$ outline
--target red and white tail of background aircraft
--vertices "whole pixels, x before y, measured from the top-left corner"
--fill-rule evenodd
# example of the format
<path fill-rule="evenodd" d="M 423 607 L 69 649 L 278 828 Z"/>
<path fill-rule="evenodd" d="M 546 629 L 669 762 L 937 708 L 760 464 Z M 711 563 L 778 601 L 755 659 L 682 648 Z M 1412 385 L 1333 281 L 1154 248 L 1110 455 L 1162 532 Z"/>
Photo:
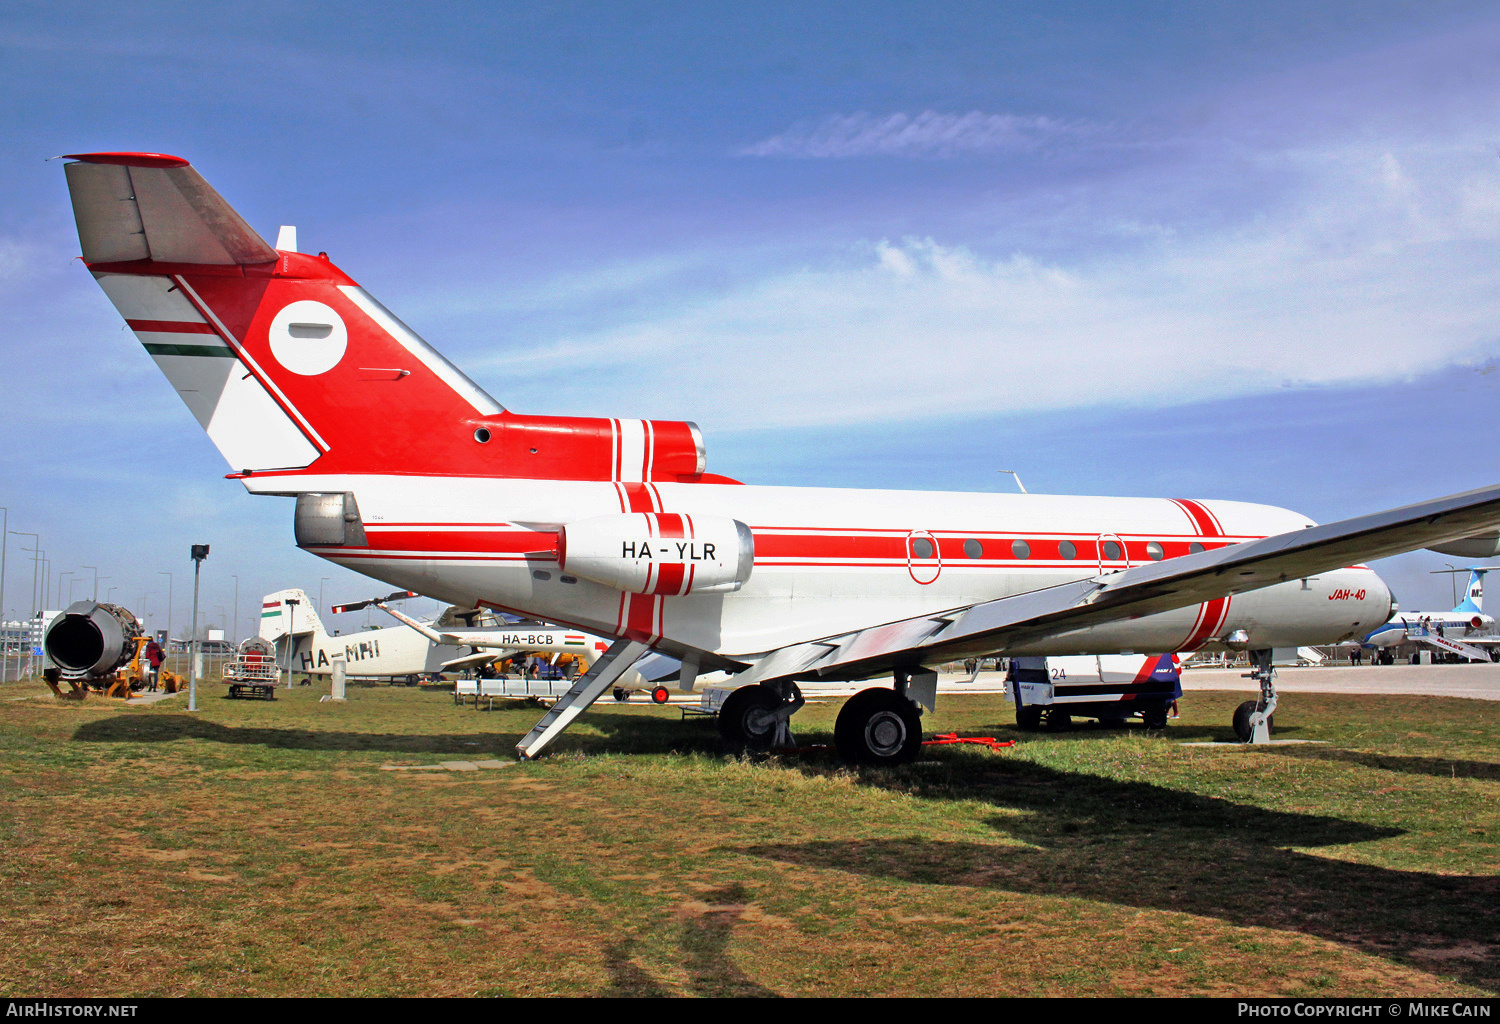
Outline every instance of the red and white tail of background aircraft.
<path fill-rule="evenodd" d="M 1236 648 L 1250 651 L 1263 687 L 1258 723 L 1274 708 L 1269 651 L 1365 636 L 1397 607 L 1386 584 L 1360 561 L 1483 534 L 1500 526 L 1500 485 L 1323 526 L 1282 508 L 1231 501 L 751 486 L 707 472 L 702 437 L 694 423 L 532 415 L 506 410 L 326 258 L 270 246 L 183 159 L 154 153 L 73 154 L 65 167 L 85 263 L 250 493 L 296 497 L 295 541 L 306 550 L 377 579 L 451 603 L 514 612 L 616 638 L 608 651 L 517 747 L 522 757 L 534 756 L 650 647 L 682 659 L 684 688 L 704 669 L 733 670 L 744 685 L 724 705 L 720 729 L 755 746 L 789 741 L 788 717 L 802 704 L 797 680 L 891 678 L 849 699 L 835 725 L 844 755 L 878 763 L 909 759 L 920 744 L 919 704 L 933 706 L 937 663 L 997 653 L 1037 656 Z"/>

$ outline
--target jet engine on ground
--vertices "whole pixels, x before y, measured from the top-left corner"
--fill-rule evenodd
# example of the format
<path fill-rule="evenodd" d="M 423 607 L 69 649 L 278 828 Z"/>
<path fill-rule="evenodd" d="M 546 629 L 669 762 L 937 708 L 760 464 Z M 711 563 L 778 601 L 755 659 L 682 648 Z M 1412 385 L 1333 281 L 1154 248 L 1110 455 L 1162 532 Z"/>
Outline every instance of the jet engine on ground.
<path fill-rule="evenodd" d="M 80 700 L 89 689 L 104 691 L 108 696 L 127 696 L 145 686 L 149 668 L 145 663 L 144 649 L 149 640 L 133 613 L 117 605 L 86 600 L 73 603 L 46 631 L 43 641 L 44 652 L 57 667 L 44 671 L 44 679 L 57 695 Z M 162 670 L 163 688 L 172 693 L 179 688 L 180 678 L 173 673 Z M 68 682 L 72 692 L 64 694 L 58 685 L 59 681 Z"/>

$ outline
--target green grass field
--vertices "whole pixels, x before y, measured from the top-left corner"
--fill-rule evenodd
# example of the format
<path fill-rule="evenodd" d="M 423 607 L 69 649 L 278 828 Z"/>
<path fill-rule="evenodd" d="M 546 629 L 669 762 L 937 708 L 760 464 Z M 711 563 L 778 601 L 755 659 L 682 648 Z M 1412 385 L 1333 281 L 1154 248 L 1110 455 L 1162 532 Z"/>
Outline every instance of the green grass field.
<path fill-rule="evenodd" d="M 1459 699 L 1284 695 L 1277 735 L 1327 743 L 1262 749 L 1180 747 L 1180 740 L 1230 739 L 1229 716 L 1244 694 L 1191 693 L 1164 734 L 1083 726 L 1067 734 L 1019 734 L 1004 698 L 944 696 L 925 728 L 1019 740 L 1005 751 L 940 746 L 906 769 L 853 771 L 820 752 L 751 762 L 720 753 L 713 724 L 647 705 L 598 704 L 541 761 L 476 771 L 385 771 L 382 766 L 504 759 L 541 712 L 535 706 L 476 712 L 437 689 L 351 687 L 347 704 L 319 703 L 317 687 L 283 691 L 276 702 L 228 701 L 206 686 L 195 716 L 180 697 L 139 709 L 95 697 L 81 704 L 55 701 L 38 683 L 0 689 L 0 979 L 10 996 L 341 995 L 1487 995 L 1500 989 L 1500 705 Z M 808 705 L 794 720 L 802 743 L 830 743 L 838 702 Z"/>

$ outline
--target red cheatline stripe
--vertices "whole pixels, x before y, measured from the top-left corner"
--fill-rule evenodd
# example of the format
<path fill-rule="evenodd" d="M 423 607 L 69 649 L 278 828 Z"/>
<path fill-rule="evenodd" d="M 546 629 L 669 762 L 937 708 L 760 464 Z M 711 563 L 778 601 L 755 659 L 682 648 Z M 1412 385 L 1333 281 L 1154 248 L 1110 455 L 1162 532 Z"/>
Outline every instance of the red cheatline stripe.
<path fill-rule="evenodd" d="M 1215 636 L 1226 620 L 1231 598 L 1227 597 L 1204 603 L 1200 610 L 1200 618 L 1192 634 L 1180 649 L 1184 651 L 1193 651 Z"/>
<path fill-rule="evenodd" d="M 628 637 L 650 643 L 659 638 L 654 628 L 657 623 L 657 608 L 661 599 L 648 595 L 630 594 L 629 599 L 629 607 L 625 633 Z"/>
<path fill-rule="evenodd" d="M 128 319 L 126 321 L 132 330 L 142 332 L 194 334 L 217 335 L 216 331 L 210 324 L 202 322 L 168 321 Z"/>
<path fill-rule="evenodd" d="M 1188 499 L 1170 499 L 1186 512 L 1197 527 L 1200 534 L 1207 537 L 1215 537 L 1224 536 L 1224 532 L 1217 519 L 1207 507 L 1197 501 Z"/>

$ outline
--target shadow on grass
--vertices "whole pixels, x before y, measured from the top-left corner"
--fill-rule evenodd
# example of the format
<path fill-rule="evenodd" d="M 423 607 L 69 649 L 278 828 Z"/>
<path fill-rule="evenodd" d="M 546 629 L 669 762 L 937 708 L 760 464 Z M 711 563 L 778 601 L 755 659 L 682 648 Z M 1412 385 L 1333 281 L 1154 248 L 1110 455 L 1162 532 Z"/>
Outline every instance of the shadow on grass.
<path fill-rule="evenodd" d="M 1144 909 L 1202 915 L 1237 925 L 1300 932 L 1493 990 L 1500 989 L 1500 878 L 1457 876 L 1386 869 L 1317 857 L 1293 849 L 1364 842 L 1401 834 L 1401 830 L 1371 826 L 1328 816 L 1276 812 L 1156 786 L 1057 770 L 1013 758 L 987 767 L 938 763 L 917 764 L 896 772 L 863 771 L 863 783 L 932 799 L 982 800 L 1009 812 L 988 822 L 999 832 L 1027 846 L 1000 846 L 913 838 L 757 845 L 743 852 L 779 861 L 917 883 L 989 888 L 1028 895 L 1082 899 Z"/>
<path fill-rule="evenodd" d="M 1457 759 L 1371 753 L 1319 746 L 1291 748 L 1268 747 L 1263 749 L 1281 756 L 1348 764 L 1405 774 L 1431 776 L 1441 778 L 1486 780 L 1493 781 L 1500 780 L 1500 764 Z"/>
<path fill-rule="evenodd" d="M 778 993 L 761 985 L 750 978 L 735 964 L 728 951 L 734 929 L 747 907 L 748 893 L 740 883 L 734 883 L 701 896 L 704 909 L 684 920 L 678 943 L 682 956 L 682 964 L 692 994 L 707 997 L 763 998 L 780 997 Z M 626 938 L 605 948 L 605 964 L 611 983 L 603 995 L 656 998 L 671 994 L 633 960 L 638 944 L 634 938 Z"/>
<path fill-rule="evenodd" d="M 149 717 L 113 717 L 86 723 L 73 732 L 73 741 L 107 743 L 151 743 L 195 739 L 230 745 L 257 745 L 275 749 L 321 751 L 377 751 L 391 753 L 453 753 L 473 757 L 476 748 L 510 751 L 521 736 L 517 733 L 390 734 L 283 728 L 225 726 L 190 715 L 157 715 Z"/>

